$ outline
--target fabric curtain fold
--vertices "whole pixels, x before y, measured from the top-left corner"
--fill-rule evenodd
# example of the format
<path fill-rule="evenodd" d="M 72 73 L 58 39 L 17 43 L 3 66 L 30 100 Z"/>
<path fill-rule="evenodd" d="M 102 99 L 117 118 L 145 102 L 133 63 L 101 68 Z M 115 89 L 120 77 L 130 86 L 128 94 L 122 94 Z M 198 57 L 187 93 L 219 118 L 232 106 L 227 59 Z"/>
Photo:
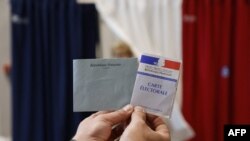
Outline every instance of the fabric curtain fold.
<path fill-rule="evenodd" d="M 82 119 L 91 113 L 73 113 L 72 86 L 72 60 L 79 58 L 95 58 L 95 45 L 98 40 L 98 22 L 97 13 L 94 5 L 77 5 L 75 0 L 45 0 L 41 1 L 31 0 L 11 0 L 12 18 L 12 63 L 13 67 L 11 76 L 12 81 L 13 113 L 13 141 L 68 141 L 74 134 L 77 126 Z"/>
<path fill-rule="evenodd" d="M 250 64 L 250 44 L 249 40 L 250 34 L 250 30 L 249 26 L 250 20 L 250 3 L 246 0 L 184 0 L 183 5 L 183 51 L 184 71 L 183 78 L 183 101 L 184 115 L 197 133 L 193 141 L 223 141 L 223 132 L 224 124 L 236 123 L 241 124 L 249 124 L 250 122 L 249 101 L 250 97 L 249 93 L 250 81 L 250 77 L 249 73 L 250 69 L 249 62 Z"/>

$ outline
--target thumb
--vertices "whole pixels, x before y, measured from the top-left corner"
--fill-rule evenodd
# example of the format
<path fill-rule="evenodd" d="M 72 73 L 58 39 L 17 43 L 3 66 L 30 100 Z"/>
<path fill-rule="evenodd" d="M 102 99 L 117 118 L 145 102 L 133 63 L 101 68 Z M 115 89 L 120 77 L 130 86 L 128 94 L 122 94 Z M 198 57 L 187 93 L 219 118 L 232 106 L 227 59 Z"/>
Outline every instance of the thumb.
<path fill-rule="evenodd" d="M 111 126 L 113 126 L 126 120 L 129 118 L 130 118 L 131 115 L 133 111 L 133 106 L 131 105 L 126 105 L 125 107 L 119 110 L 109 113 L 103 114 L 102 117 L 103 119 L 111 124 Z"/>
<path fill-rule="evenodd" d="M 134 109 L 134 111 L 131 118 L 131 122 L 145 122 L 146 120 L 146 114 L 143 108 L 138 106 L 137 105 Z"/>

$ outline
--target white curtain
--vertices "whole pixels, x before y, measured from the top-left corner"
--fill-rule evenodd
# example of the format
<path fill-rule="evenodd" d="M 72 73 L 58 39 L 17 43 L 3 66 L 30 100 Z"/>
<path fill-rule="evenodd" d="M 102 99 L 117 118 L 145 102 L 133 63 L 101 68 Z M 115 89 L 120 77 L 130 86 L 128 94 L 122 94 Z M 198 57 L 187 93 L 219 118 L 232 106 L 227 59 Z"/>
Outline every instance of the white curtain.
<path fill-rule="evenodd" d="M 182 60 L 182 33 L 181 35 L 182 29 L 182 19 L 181 10 L 182 0 L 96 0 L 96 5 L 99 12 L 102 18 L 106 23 L 109 28 L 121 39 L 129 44 L 136 56 L 140 56 L 141 53 L 146 53 L 164 56 L 170 58 L 178 59 Z M 191 128 L 185 120 L 181 112 L 181 108 L 182 78 L 179 83 L 177 95 L 172 117 L 170 121 L 170 126 L 172 129 L 172 141 L 182 141 L 190 138 L 195 134 Z"/>
<path fill-rule="evenodd" d="M 134 52 L 138 55 L 143 52 L 149 53 L 153 53 L 159 55 L 163 55 L 168 57 L 173 58 L 181 59 L 181 0 L 100 0 L 96 1 L 98 10 L 101 14 L 104 20 L 112 30 L 116 34 L 122 39 L 128 43 L 133 47 Z"/>

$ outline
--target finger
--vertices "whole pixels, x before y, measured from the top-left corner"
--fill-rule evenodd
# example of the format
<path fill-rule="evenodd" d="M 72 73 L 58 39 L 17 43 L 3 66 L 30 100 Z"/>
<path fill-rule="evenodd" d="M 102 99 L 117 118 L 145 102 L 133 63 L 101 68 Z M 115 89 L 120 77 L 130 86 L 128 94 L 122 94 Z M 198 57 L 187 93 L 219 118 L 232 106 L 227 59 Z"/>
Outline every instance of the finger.
<path fill-rule="evenodd" d="M 113 141 L 122 135 L 123 131 L 124 131 L 125 127 L 124 123 L 120 123 L 122 124 L 119 124 L 112 129 L 112 132 L 110 136 L 109 141 Z"/>
<path fill-rule="evenodd" d="M 164 121 L 161 117 L 157 117 L 155 118 L 151 121 L 151 125 L 152 125 L 156 132 L 163 133 L 168 133 L 169 131 L 169 130 L 166 123 Z"/>
<path fill-rule="evenodd" d="M 91 117 L 95 118 L 96 117 L 100 115 L 112 112 L 113 111 L 100 111 L 98 112 L 97 112 L 91 115 Z"/>
<path fill-rule="evenodd" d="M 148 125 L 149 125 L 152 130 L 155 130 L 154 125 L 153 127 L 152 123 L 154 120 L 155 119 L 158 117 L 155 115 L 153 115 L 148 113 L 147 112 L 146 117 L 147 121 L 146 119 Z"/>
<path fill-rule="evenodd" d="M 145 122 L 146 120 L 146 114 L 143 108 L 138 106 L 137 105 L 134 109 L 134 111 L 131 118 L 131 122 L 142 122 L 140 121 Z"/>
<path fill-rule="evenodd" d="M 158 116 L 151 114 L 147 113 L 146 115 L 147 121 L 151 122 L 155 120 L 153 119 L 156 119 Z"/>
<path fill-rule="evenodd" d="M 123 108 L 119 110 L 109 113 L 107 113 L 100 116 L 102 116 L 101 118 L 106 121 L 110 123 L 111 125 L 112 126 L 122 122 L 128 119 L 131 115 L 133 111 L 133 107 L 132 105 L 128 105 Z"/>

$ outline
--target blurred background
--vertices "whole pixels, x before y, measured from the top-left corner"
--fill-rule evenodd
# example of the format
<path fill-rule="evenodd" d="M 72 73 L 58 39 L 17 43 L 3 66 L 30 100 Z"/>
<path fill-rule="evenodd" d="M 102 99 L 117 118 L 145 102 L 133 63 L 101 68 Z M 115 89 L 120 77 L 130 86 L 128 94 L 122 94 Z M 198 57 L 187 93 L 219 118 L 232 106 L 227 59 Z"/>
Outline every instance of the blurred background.
<path fill-rule="evenodd" d="M 73 136 L 80 121 L 92 113 L 72 113 L 72 59 L 127 57 L 140 57 L 140 53 L 148 53 L 183 60 L 182 75 L 179 85 L 172 118 L 169 121 L 173 141 L 223 141 L 223 128 L 225 124 L 250 124 L 250 27 L 250 0 L 98 0 L 0 0 L 0 134 L 0 141 L 68 141 Z"/>

